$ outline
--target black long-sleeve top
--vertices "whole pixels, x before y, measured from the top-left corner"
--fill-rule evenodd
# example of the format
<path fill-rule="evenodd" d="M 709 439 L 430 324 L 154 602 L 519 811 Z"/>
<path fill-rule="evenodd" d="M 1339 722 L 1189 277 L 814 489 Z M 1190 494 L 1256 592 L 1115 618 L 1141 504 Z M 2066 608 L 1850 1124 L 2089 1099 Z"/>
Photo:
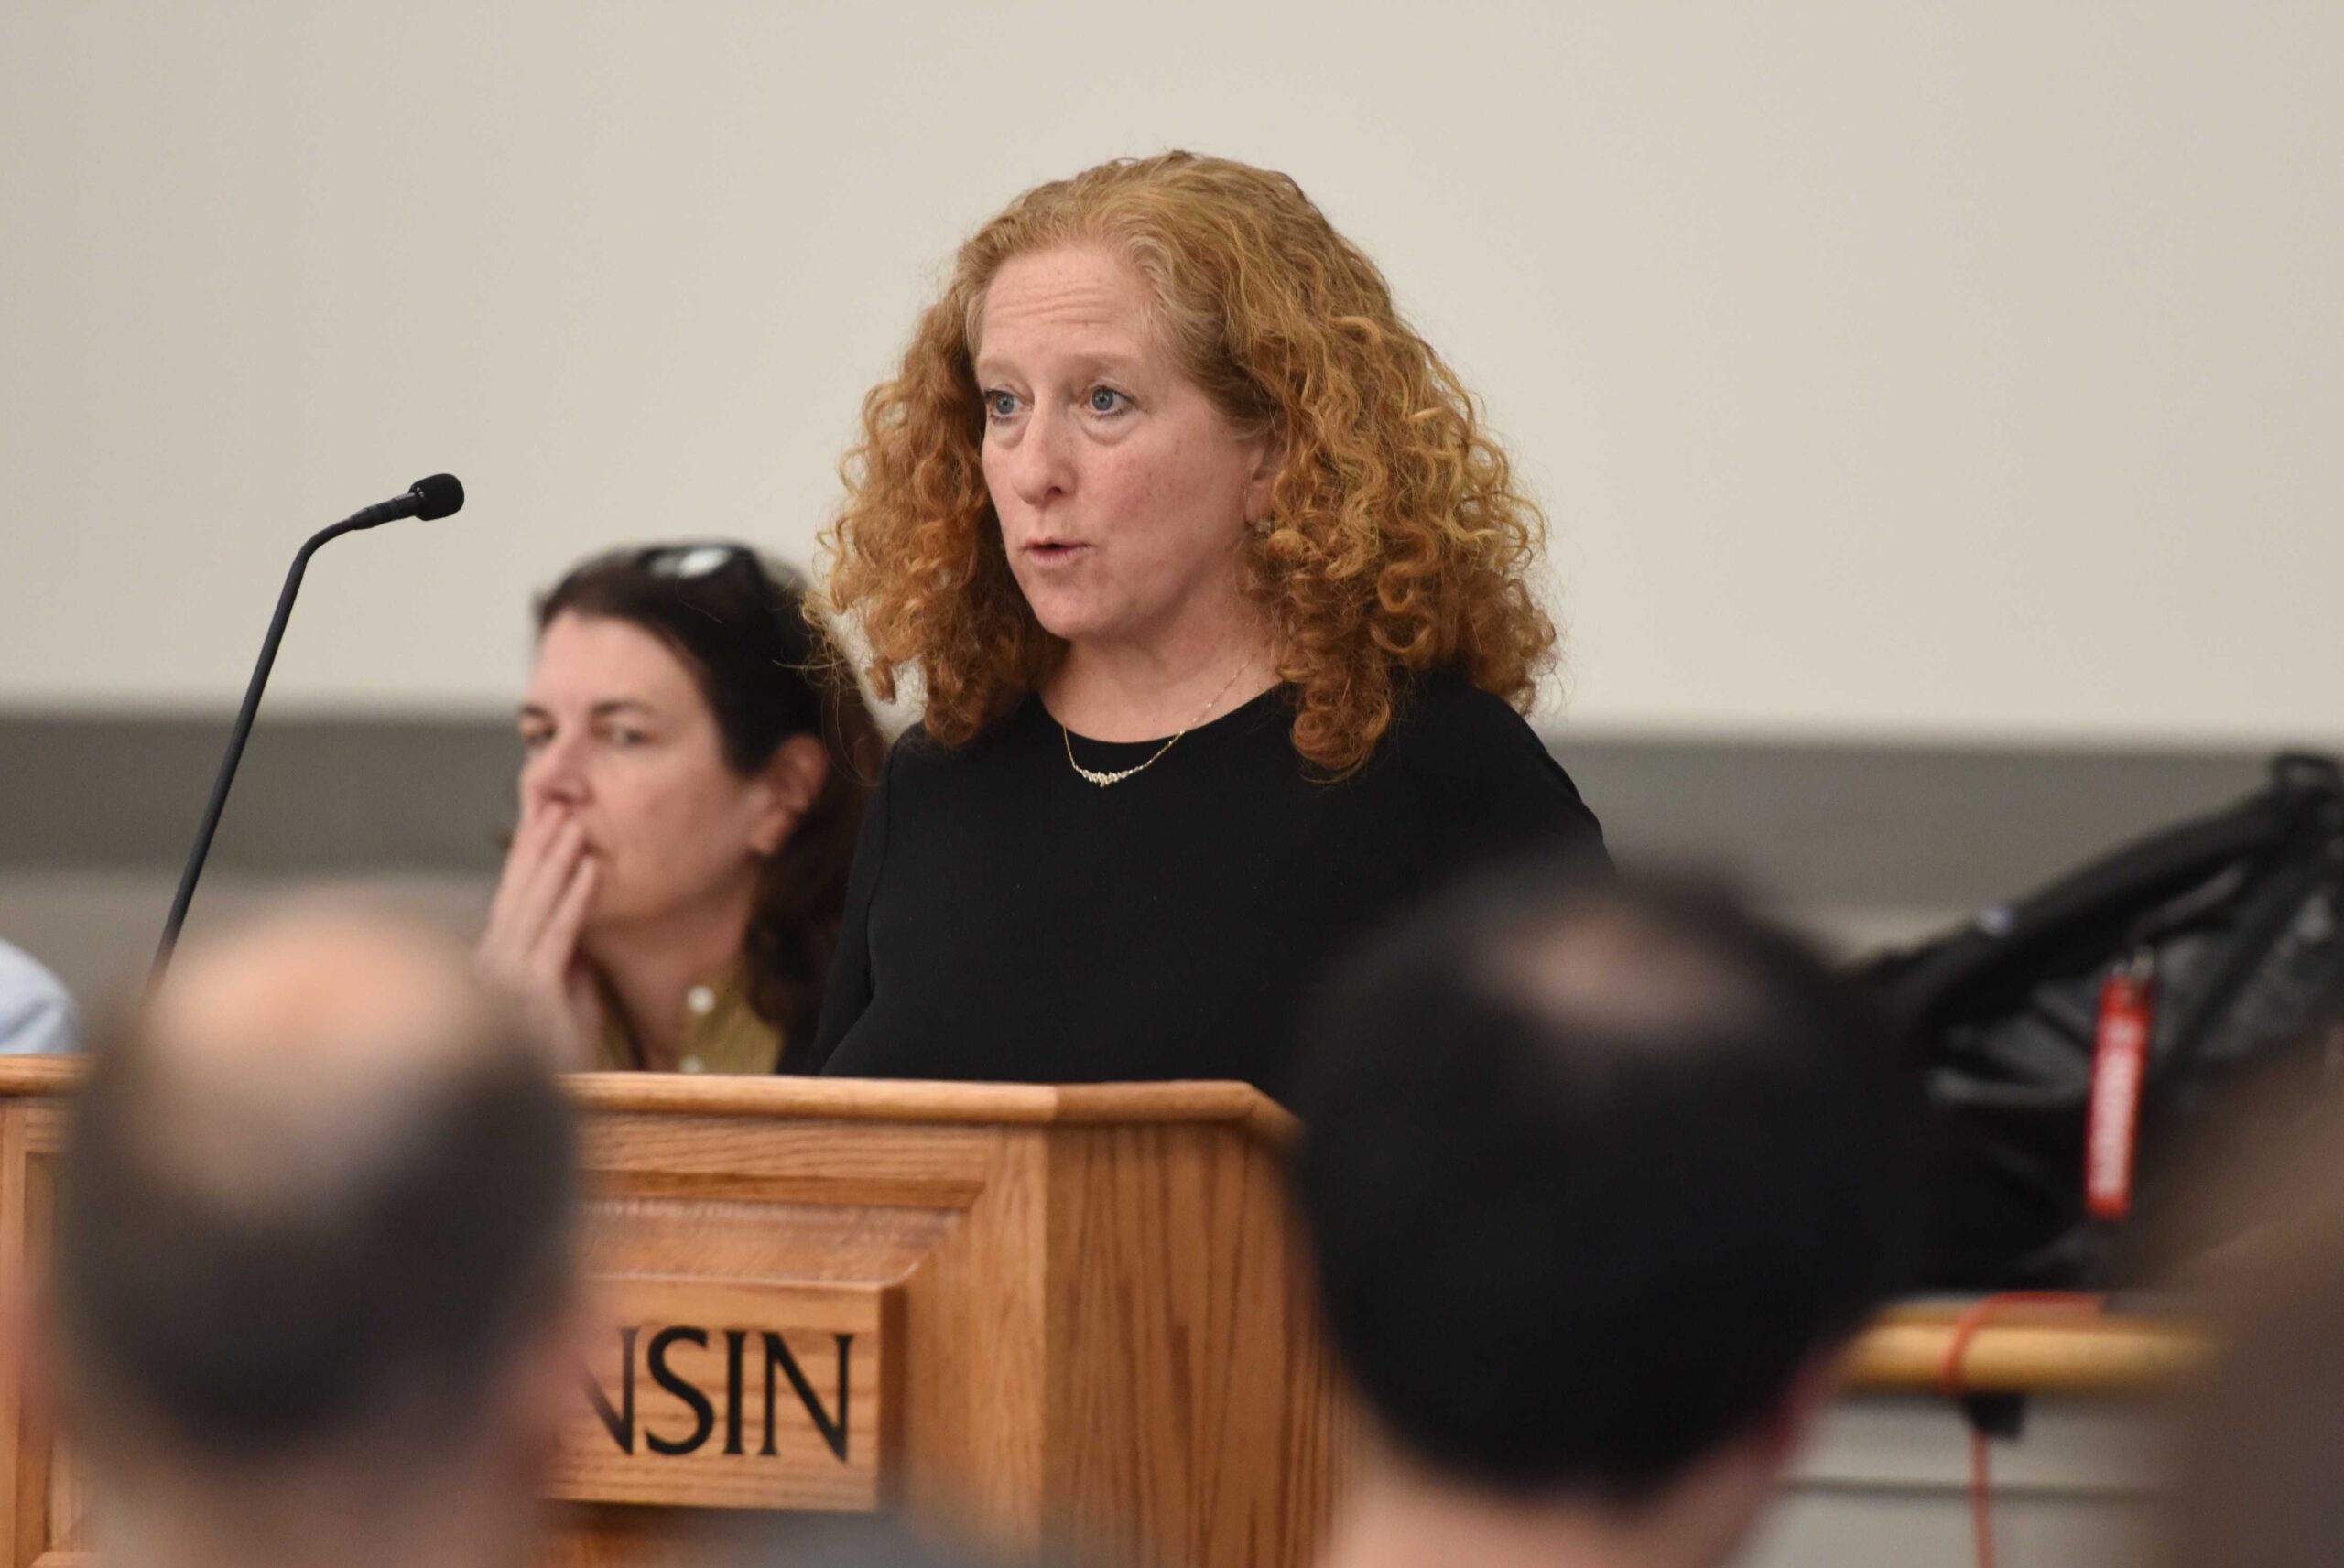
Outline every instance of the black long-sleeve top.
<path fill-rule="evenodd" d="M 1409 682 L 1396 720 L 1363 769 L 1333 783 L 1294 750 L 1289 690 L 1278 687 L 1186 735 L 1146 771 L 1102 789 L 1074 773 L 1058 724 L 1034 697 L 971 743 L 947 749 L 916 728 L 895 746 L 866 815 L 848 891 L 843 930 L 812 1048 L 793 1065 L 838 1076 L 1045 1082 L 1220 1078 L 1245 1080 L 1278 1095 L 1302 998 L 1340 945 L 1471 863 L 1514 852 L 1577 849 L 1601 858 L 1601 831 L 1571 780 L 1519 714 L 1456 675 L 1442 672 Z M 1112 743 L 1073 738 L 1074 757 L 1094 771 L 1122 770 L 1145 761 L 1163 742 Z"/>

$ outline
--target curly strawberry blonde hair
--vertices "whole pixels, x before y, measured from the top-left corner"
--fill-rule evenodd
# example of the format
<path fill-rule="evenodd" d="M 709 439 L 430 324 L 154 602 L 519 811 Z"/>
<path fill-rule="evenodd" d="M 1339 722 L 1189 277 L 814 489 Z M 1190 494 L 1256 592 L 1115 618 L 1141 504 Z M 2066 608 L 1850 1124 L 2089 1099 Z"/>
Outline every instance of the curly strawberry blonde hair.
<path fill-rule="evenodd" d="M 1272 433 L 1284 446 L 1270 522 L 1243 535 L 1241 579 L 1272 630 L 1281 677 L 1296 688 L 1292 741 L 1303 758 L 1337 775 L 1362 765 L 1394 719 L 1402 672 L 1457 667 L 1477 687 L 1526 709 L 1556 650 L 1557 630 L 1530 586 L 1546 524 L 1459 377 L 1398 314 L 1384 278 L 1286 176 L 1227 160 L 1178 152 L 1106 164 L 1027 191 L 961 245 L 948 286 L 923 315 L 897 373 L 865 396 L 860 438 L 841 464 L 847 499 L 826 535 L 829 609 L 860 624 L 874 690 L 893 701 L 906 673 L 917 677 L 926 729 L 946 745 L 968 741 L 1044 681 L 1065 649 L 1033 616 L 1012 574 L 980 463 L 984 421 L 973 367 L 987 287 L 1012 257 L 1066 245 L 1105 245 L 1129 260 L 1152 286 L 1154 326 L 1188 373 L 1242 434 Z"/>

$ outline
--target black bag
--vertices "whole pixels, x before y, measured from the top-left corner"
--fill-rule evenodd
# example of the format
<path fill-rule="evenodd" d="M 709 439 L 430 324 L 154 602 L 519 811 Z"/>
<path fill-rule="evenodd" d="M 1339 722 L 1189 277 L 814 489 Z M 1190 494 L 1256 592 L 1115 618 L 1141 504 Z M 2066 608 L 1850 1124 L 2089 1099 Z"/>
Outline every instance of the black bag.
<path fill-rule="evenodd" d="M 2223 813 L 2178 826 L 2109 855 L 2016 903 L 1988 907 L 1961 930 L 1861 968 L 1920 1047 L 1938 1139 L 1933 1257 L 1926 1283 L 1944 1288 L 2106 1287 L 2129 1282 L 2136 1239 L 2171 1194 L 2187 1146 L 2230 1106 L 2246 1078 L 2301 1075 L 2299 1087 L 2281 1099 L 2306 1108 L 2323 1097 L 2344 1057 L 2344 1033 L 2335 1028 L 2344 1003 L 2344 773 L 2331 758 L 2286 753 L 2273 760 L 2271 786 Z M 2131 1149 L 2102 1143 L 2097 1159 L 2130 1156 L 2129 1212 L 2120 1220 L 2087 1206 L 2087 1146 L 2098 1043 L 2104 1033 L 2123 1055 L 2122 1016 L 2142 993 L 2110 982 L 2146 984 L 2146 1044 Z M 2101 1114 L 2122 1119 L 2122 1080 L 2104 1078 Z"/>

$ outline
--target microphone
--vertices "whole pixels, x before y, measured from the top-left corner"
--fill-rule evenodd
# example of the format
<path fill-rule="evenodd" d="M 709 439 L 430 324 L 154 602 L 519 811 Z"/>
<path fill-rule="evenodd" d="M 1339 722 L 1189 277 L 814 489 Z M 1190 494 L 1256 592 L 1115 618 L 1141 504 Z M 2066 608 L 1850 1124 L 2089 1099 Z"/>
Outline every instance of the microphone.
<path fill-rule="evenodd" d="M 462 484 L 454 475 L 441 472 L 418 481 L 399 496 L 365 508 L 329 531 L 323 536 L 375 526 L 383 523 L 413 515 L 428 521 L 449 516 L 461 508 L 465 498 Z"/>
<path fill-rule="evenodd" d="M 213 787 L 165 925 L 149 980 L 150 989 L 163 976 L 182 927 L 300 584 L 309 557 L 330 539 L 412 515 L 434 521 L 460 511 L 466 499 L 461 482 L 452 474 L 440 473 L 419 480 L 400 495 L 366 507 L 311 535 L 299 548 L 291 563 L 229 740 Z"/>

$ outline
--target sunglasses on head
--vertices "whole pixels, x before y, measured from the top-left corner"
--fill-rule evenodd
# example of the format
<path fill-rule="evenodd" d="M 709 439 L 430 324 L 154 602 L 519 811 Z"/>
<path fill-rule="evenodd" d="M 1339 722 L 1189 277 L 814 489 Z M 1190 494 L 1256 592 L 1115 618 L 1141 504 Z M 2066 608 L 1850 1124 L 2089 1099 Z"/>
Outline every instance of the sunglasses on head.
<path fill-rule="evenodd" d="M 645 547 L 632 554 L 632 565 L 647 575 L 682 585 L 704 581 L 735 568 L 742 569 L 757 598 L 777 607 L 783 597 L 805 594 L 807 586 L 796 571 L 787 568 L 769 568 L 762 557 L 751 547 L 736 543 L 702 541 Z M 773 663 L 795 669 L 805 664 L 804 633 L 797 615 L 784 611 L 772 629 L 779 643 Z"/>
<path fill-rule="evenodd" d="M 651 547 L 643 551 L 637 558 L 638 567 L 653 575 L 678 579 L 689 579 L 708 576 L 745 560 L 761 577 L 765 574 L 754 551 L 742 545 L 723 543 L 691 543 Z"/>

